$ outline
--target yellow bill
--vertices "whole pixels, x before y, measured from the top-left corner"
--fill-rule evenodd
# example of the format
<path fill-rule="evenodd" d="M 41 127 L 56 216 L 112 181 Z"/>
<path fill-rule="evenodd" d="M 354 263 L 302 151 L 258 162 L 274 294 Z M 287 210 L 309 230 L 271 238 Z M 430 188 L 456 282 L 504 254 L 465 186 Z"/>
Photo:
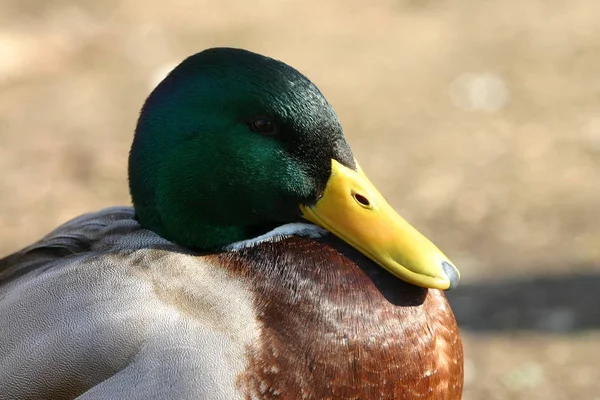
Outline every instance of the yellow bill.
<path fill-rule="evenodd" d="M 447 290 L 455 287 L 458 283 L 460 276 L 459 272 L 443 253 L 432 243 L 395 212 L 358 166 L 356 171 L 346 167 L 332 159 L 332 170 L 323 195 L 313 206 L 301 205 L 300 208 L 305 219 L 328 230 L 358 250 L 397 277 L 409 283 L 423 287 Z"/>

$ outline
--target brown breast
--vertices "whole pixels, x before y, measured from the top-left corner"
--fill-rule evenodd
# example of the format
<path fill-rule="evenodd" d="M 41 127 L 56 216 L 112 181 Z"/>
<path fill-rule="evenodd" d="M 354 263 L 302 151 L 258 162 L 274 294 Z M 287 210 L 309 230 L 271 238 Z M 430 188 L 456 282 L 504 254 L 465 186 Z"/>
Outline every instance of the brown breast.
<path fill-rule="evenodd" d="M 249 368 L 239 379 L 238 384 L 248 398 L 279 399 L 461 399 L 463 377 L 463 353 L 455 319 L 443 292 L 415 287 L 394 277 L 331 234 L 319 240 L 294 237 L 275 243 L 265 243 L 233 254 L 223 255 L 221 261 L 246 278 L 256 291 L 255 305 L 262 328 L 260 342 L 248 349 Z"/>

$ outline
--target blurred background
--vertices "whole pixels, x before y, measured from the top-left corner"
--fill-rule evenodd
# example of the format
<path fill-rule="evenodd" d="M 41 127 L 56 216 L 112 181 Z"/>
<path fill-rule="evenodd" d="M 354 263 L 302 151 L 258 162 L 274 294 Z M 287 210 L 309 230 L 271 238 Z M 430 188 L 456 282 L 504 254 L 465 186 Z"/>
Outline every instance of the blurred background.
<path fill-rule="evenodd" d="M 600 3 L 596 0 L 458 0 L 232 1 L 53 0 L 0 0 L 0 187 L 0 257 L 33 242 L 59 224 L 79 214 L 118 204 L 129 204 L 126 176 L 126 161 L 137 114 L 147 94 L 169 70 L 188 55 L 212 46 L 240 47 L 272 56 L 298 68 L 316 83 L 336 109 L 359 162 L 394 207 L 445 251 L 461 270 L 463 278 L 459 288 L 448 294 L 464 336 L 466 370 L 464 399 L 600 399 Z"/>

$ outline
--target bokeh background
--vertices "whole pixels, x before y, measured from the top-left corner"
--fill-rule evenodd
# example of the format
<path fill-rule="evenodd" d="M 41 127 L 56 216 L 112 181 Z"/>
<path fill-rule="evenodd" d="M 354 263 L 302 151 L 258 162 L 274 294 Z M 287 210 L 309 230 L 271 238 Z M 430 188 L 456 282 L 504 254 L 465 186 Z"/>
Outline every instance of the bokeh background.
<path fill-rule="evenodd" d="M 212 46 L 242 47 L 283 60 L 306 74 L 319 86 L 336 109 L 359 162 L 392 204 L 449 255 L 462 270 L 462 284 L 449 295 L 462 330 L 466 355 L 465 399 L 600 399 L 600 3 L 596 0 L 481 0 L 209 1 L 171 0 L 167 2 L 99 0 L 0 0 L 0 256 L 34 241 L 59 224 L 79 214 L 115 204 L 129 204 L 126 177 L 126 160 L 139 108 L 150 89 L 185 56 Z"/>

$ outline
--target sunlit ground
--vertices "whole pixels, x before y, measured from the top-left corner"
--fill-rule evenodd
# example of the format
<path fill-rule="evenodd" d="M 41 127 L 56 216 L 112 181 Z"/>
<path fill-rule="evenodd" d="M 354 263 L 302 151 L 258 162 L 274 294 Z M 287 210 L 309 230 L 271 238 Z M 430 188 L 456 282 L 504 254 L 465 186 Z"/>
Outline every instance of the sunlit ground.
<path fill-rule="evenodd" d="M 533 0 L 289 1 L 85 1 L 0 0 L 0 256 L 34 241 L 68 218 L 111 205 L 129 203 L 126 181 L 126 159 L 138 111 L 149 90 L 185 56 L 212 46 L 243 47 L 283 60 L 306 74 L 319 86 L 337 110 L 358 161 L 393 205 L 409 220 L 440 246 L 462 270 L 462 284 L 450 297 L 463 331 L 466 355 L 465 399 L 600 399 L 600 148 L 600 1 Z"/>

